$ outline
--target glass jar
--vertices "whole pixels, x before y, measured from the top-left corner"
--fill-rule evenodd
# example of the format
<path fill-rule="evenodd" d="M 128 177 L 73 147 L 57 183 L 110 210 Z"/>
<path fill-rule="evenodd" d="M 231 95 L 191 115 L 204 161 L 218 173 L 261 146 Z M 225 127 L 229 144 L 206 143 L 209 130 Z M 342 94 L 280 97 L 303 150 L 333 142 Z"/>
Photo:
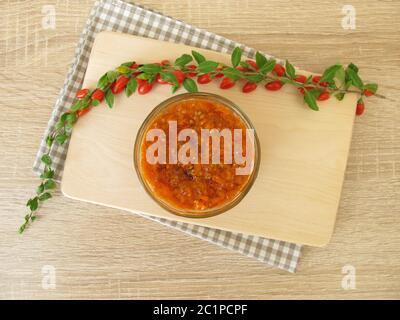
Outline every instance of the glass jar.
<path fill-rule="evenodd" d="M 174 96 L 162 102 L 152 110 L 143 123 L 138 132 L 135 143 L 134 152 L 134 166 L 140 182 L 152 199 L 165 209 L 174 214 L 192 218 L 202 218 L 214 216 L 228 210 L 238 204 L 248 192 L 256 179 L 260 162 L 260 147 L 258 138 L 253 126 L 249 119 L 239 107 L 227 99 L 217 95 L 208 93 L 187 93 Z M 187 121 L 183 127 L 188 128 L 188 123 L 203 124 L 207 127 L 213 124 L 221 125 L 225 121 L 231 125 L 234 121 L 244 129 L 249 129 L 252 133 L 251 140 L 252 162 L 249 174 L 243 175 L 236 175 L 238 165 L 233 160 L 236 160 L 235 149 L 231 149 L 232 154 L 232 164 L 194 164 L 177 161 L 171 164 L 171 156 L 168 152 L 164 157 L 160 157 L 160 149 L 155 153 L 159 159 L 158 163 L 149 164 L 149 133 L 151 129 L 161 129 L 170 124 L 173 117 L 179 118 L 177 122 L 179 126 L 183 121 Z M 165 142 L 170 148 L 172 143 L 169 135 L 159 135 L 157 140 L 151 140 Z M 192 127 L 193 132 L 200 131 L 197 125 L 196 130 Z M 231 130 L 232 137 L 236 137 L 233 133 L 232 127 Z M 235 175 L 231 174 L 235 167 Z M 227 187 L 232 185 L 232 191 Z M 248 152 L 248 144 L 245 151 Z M 247 139 L 248 132 L 245 130 Z M 211 138 L 207 138 L 209 143 Z M 175 153 L 180 155 L 180 151 Z"/>

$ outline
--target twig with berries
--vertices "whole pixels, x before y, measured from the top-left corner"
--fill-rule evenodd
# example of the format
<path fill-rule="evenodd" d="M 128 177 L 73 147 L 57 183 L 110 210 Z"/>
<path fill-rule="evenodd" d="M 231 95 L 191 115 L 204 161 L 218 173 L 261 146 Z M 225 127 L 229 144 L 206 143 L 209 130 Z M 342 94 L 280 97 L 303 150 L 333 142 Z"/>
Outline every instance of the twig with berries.
<path fill-rule="evenodd" d="M 229 89 L 241 83 L 243 93 L 250 93 L 262 85 L 268 91 L 278 91 L 285 85 L 291 85 L 296 88 L 306 104 L 313 110 L 319 110 L 318 102 L 323 102 L 332 96 L 341 101 L 347 93 L 355 93 L 359 95 L 356 110 L 356 115 L 361 115 L 365 111 L 364 99 L 373 95 L 384 98 L 376 93 L 378 88 L 376 84 L 364 84 L 358 73 L 358 69 L 352 62 L 346 68 L 339 64 L 333 65 L 326 69 L 321 76 L 307 76 L 298 74 L 292 64 L 287 61 L 284 66 L 258 52 L 255 60 L 248 60 L 242 61 L 242 52 L 240 48 L 234 48 L 231 57 L 231 66 L 207 59 L 199 52 L 193 51 L 189 54 L 184 54 L 171 63 L 166 59 L 159 63 L 141 64 L 132 61 L 124 63 L 115 69 L 107 72 L 100 78 L 95 89 L 81 89 L 76 94 L 76 100 L 67 112 L 63 113 L 50 133 L 46 138 L 47 152 L 41 158 L 44 168 L 40 176 L 41 182 L 36 191 L 36 195 L 28 200 L 27 205 L 30 211 L 25 217 L 24 223 L 19 227 L 19 232 L 23 233 L 27 226 L 35 220 L 40 204 L 52 197 L 51 192 L 56 186 L 50 151 L 54 143 L 62 145 L 69 139 L 72 129 L 78 119 L 97 106 L 104 100 L 109 108 L 113 108 L 115 95 L 125 92 L 128 98 L 137 91 L 140 96 L 149 93 L 156 84 L 165 85 L 171 85 L 174 94 L 181 86 L 189 92 L 198 92 L 198 84 L 203 85 L 219 79 L 219 87 L 225 90 Z"/>

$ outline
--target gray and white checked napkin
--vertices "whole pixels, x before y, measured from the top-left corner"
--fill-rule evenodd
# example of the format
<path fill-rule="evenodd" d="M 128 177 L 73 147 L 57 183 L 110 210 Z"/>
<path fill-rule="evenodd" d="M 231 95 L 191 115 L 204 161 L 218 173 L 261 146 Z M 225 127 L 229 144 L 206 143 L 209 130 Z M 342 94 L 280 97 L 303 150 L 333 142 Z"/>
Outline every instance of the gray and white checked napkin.
<path fill-rule="evenodd" d="M 192 26 L 185 23 L 133 4 L 129 4 L 118 0 L 103 0 L 95 3 L 79 41 L 73 62 L 69 70 L 48 124 L 44 137 L 50 132 L 62 112 L 66 111 L 74 99 L 76 91 L 80 88 L 83 81 L 94 39 L 97 33 L 101 31 L 116 31 L 144 37 L 173 42 L 229 53 L 234 47 L 239 46 L 243 49 L 245 55 L 251 58 L 255 56 L 255 50 L 204 30 Z M 254 236 L 241 234 L 164 219 L 143 215 L 144 217 L 231 250 L 233 250 L 278 268 L 291 272 L 295 272 L 301 249 L 301 245 Z M 68 146 L 55 145 L 50 152 L 54 162 L 53 166 L 57 174 L 56 179 L 61 179 Z M 41 170 L 40 158 L 46 150 L 46 144 L 43 138 L 34 165 L 34 171 L 39 174 Z"/>

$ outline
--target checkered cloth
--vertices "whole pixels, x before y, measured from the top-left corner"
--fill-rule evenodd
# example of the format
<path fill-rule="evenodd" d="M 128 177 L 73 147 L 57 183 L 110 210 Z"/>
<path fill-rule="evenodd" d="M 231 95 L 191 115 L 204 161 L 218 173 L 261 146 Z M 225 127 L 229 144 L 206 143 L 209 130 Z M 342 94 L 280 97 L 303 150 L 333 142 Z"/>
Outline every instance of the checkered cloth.
<path fill-rule="evenodd" d="M 63 87 L 55 104 L 54 110 L 48 124 L 44 137 L 52 130 L 61 113 L 66 111 L 73 101 L 76 91 L 80 88 L 83 81 L 95 35 L 101 31 L 116 31 L 161 40 L 174 42 L 228 53 L 235 47 L 240 45 L 245 55 L 251 58 L 255 56 L 255 50 L 204 30 L 192 26 L 185 23 L 146 9 L 142 7 L 117 0 L 104 0 L 95 3 L 85 27 L 82 33 L 76 50 L 75 57 L 67 75 Z M 179 222 L 144 215 L 144 217 L 226 248 L 236 251 L 278 268 L 291 272 L 295 272 L 301 249 L 300 245 L 248 235 L 235 233 Z M 60 146 L 55 144 L 50 153 L 53 159 L 53 166 L 57 174 L 56 179 L 61 180 L 68 145 Z M 39 174 L 42 169 L 40 159 L 46 149 L 46 144 L 43 138 L 34 165 L 34 171 Z"/>

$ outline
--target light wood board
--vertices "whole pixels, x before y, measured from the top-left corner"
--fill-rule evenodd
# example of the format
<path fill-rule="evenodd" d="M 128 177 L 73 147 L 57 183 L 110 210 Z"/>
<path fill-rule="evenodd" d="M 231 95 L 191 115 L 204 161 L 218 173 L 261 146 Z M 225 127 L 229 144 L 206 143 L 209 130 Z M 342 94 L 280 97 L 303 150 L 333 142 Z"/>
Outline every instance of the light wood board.
<path fill-rule="evenodd" d="M 321 112 L 310 111 L 304 104 L 294 88 L 286 87 L 281 92 L 268 92 L 261 88 L 250 94 L 243 94 L 238 86 L 231 90 L 219 90 L 217 83 L 201 86 L 199 90 L 220 94 L 231 100 L 242 108 L 252 121 L 259 136 L 261 148 L 261 160 L 259 174 L 251 190 L 237 206 L 218 216 L 200 219 L 193 219 L 175 216 L 160 207 L 146 193 L 141 185 L 133 168 L 132 150 L 138 129 L 150 111 L 159 103 L 172 95 L 169 86 L 156 86 L 150 94 L 142 96 L 136 94 L 129 99 L 122 95 L 116 97 L 116 107 L 111 110 L 103 104 L 81 119 L 73 130 L 62 182 L 62 191 L 68 197 L 128 210 L 220 229 L 316 246 L 325 245 L 331 238 L 338 206 L 351 137 L 356 96 L 349 96 L 342 102 L 333 99 L 321 104 Z M 142 63 L 154 62 L 166 58 L 172 60 L 180 55 L 191 51 L 191 47 L 117 33 L 105 32 L 99 34 L 95 40 L 85 78 L 83 87 L 94 87 L 98 78 L 106 71 L 126 61 L 134 59 Z M 229 63 L 230 57 L 224 54 L 201 50 L 208 58 Z"/>

